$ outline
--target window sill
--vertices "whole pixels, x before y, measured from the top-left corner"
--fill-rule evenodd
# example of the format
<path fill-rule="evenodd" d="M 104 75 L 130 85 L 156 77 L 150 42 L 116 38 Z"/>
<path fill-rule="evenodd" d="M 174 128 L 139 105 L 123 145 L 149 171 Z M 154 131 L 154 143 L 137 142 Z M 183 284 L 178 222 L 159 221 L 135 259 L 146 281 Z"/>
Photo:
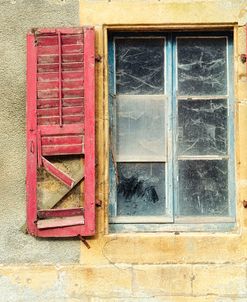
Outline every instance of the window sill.
<path fill-rule="evenodd" d="M 184 232 L 208 232 L 212 233 L 219 232 L 227 232 L 236 230 L 236 222 L 222 222 L 218 223 L 218 222 L 214 223 L 187 223 L 165 224 L 142 224 L 138 223 L 134 224 L 110 223 L 109 226 L 109 234 L 114 233 L 148 233 L 173 232 L 177 233 Z"/>

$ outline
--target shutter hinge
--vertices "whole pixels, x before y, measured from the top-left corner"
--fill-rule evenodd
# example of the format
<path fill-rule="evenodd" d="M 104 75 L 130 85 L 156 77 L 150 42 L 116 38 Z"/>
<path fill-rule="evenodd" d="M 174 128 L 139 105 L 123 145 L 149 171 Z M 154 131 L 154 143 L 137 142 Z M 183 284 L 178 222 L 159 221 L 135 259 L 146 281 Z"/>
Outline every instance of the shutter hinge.
<path fill-rule="evenodd" d="M 246 63 L 247 57 L 247 55 L 245 54 L 241 54 L 240 57 L 240 59 L 243 64 Z"/>
<path fill-rule="evenodd" d="M 98 54 L 98 55 L 95 56 L 95 61 L 98 62 L 102 62 L 102 56 Z"/>
<path fill-rule="evenodd" d="M 100 200 L 96 200 L 95 205 L 96 203 L 96 207 L 101 207 L 102 205 L 102 201 Z"/>

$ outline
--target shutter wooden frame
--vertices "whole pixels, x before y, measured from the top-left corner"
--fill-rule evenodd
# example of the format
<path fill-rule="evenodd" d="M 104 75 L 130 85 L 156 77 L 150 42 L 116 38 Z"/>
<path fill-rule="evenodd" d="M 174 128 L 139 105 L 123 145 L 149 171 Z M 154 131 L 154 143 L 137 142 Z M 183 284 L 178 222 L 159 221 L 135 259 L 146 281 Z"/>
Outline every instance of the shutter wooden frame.
<path fill-rule="evenodd" d="M 95 35 L 93 27 L 85 27 L 81 28 L 72 28 L 38 29 L 27 34 L 27 101 L 26 108 L 27 124 L 26 128 L 27 138 L 26 178 L 27 220 L 27 230 L 31 235 L 41 237 L 63 237 L 86 236 L 91 236 L 95 234 L 95 49 Z M 39 211 L 38 217 L 37 198 L 37 169 L 40 164 L 40 159 L 42 162 L 41 150 L 38 137 L 43 128 L 49 132 L 50 125 L 39 127 L 37 121 L 37 66 L 38 62 L 36 34 L 40 35 L 45 34 L 52 35 L 83 34 L 83 60 L 84 66 L 83 70 L 84 88 L 84 155 L 85 162 L 84 171 L 84 209 L 70 209 Z M 48 229 L 42 218 L 47 218 L 54 217 L 63 217 L 58 228 L 56 222 L 52 228 L 53 219 L 50 219 Z M 70 131 L 82 131 L 79 124 L 71 124 L 65 127 Z M 61 76 L 59 82 L 59 94 L 61 94 Z M 59 132 L 60 126 L 52 127 Z M 61 61 L 61 48 L 60 46 L 59 60 Z M 41 220 L 41 227 L 37 227 Z M 60 149 L 57 154 L 59 155 L 61 151 Z M 83 212 L 83 221 L 81 218 Z M 61 62 L 59 66 L 61 70 Z"/>

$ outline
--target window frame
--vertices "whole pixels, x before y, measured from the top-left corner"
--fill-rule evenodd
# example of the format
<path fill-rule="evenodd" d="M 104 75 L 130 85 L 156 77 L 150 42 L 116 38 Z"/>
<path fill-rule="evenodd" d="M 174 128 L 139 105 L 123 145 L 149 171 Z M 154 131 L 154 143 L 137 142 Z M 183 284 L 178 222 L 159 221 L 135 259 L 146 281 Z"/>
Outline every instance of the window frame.
<path fill-rule="evenodd" d="M 177 91 L 177 39 L 181 37 L 211 38 L 214 37 L 218 38 L 227 37 L 227 84 L 233 83 L 233 33 L 229 31 L 175 31 L 171 32 L 167 31 L 163 31 L 127 32 L 119 31 L 121 32 L 110 32 L 108 39 L 108 46 L 109 102 L 109 115 L 110 129 L 109 133 L 110 139 L 109 166 L 109 178 L 110 182 L 109 199 L 109 232 L 127 232 L 131 231 L 140 232 L 169 231 L 227 231 L 235 226 L 236 203 L 235 205 L 235 173 L 234 140 L 234 98 L 233 85 L 227 85 L 228 93 L 226 98 L 228 101 L 228 121 L 227 119 L 228 132 L 227 136 L 228 140 L 228 192 L 229 216 L 184 216 L 180 219 L 175 213 L 175 208 L 178 202 L 178 190 L 174 190 L 178 177 L 178 165 L 176 140 L 178 132 L 177 123 L 178 125 L 177 112 L 178 108 Z M 165 89 L 164 94 L 167 104 L 168 111 L 166 117 L 169 126 L 166 130 L 168 143 L 167 158 L 167 173 L 166 177 L 172 177 L 167 183 L 168 190 L 166 193 L 167 199 L 166 201 L 169 205 L 169 209 L 170 219 L 164 220 L 163 216 L 157 219 L 142 216 L 147 220 L 141 219 L 137 220 L 134 216 L 114 217 L 114 202 L 116 205 L 116 181 L 114 180 L 116 176 L 116 159 L 113 153 L 111 137 L 111 127 L 113 120 L 113 103 L 116 99 L 115 76 L 115 55 L 114 42 L 116 38 L 130 38 L 134 36 L 140 38 L 157 37 L 165 38 L 166 43 L 165 56 L 165 62 L 171 61 L 171 64 L 165 64 L 165 70 L 166 74 L 164 83 Z"/>

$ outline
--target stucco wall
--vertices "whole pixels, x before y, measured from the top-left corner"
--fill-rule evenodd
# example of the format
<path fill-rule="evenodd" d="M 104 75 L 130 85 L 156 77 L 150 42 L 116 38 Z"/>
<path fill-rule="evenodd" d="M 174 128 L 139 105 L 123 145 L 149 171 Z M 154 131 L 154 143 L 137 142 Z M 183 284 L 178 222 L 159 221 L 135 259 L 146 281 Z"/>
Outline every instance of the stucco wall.
<path fill-rule="evenodd" d="M 26 64 L 26 34 L 32 27 L 75 26 L 79 26 L 79 4 L 77 0 L 8 0 L 0 0 L 0 109 L 0 140 L 1 144 L 0 153 L 0 246 L 0 263 L 24 263 L 37 262 L 52 263 L 56 262 L 63 263 L 78 261 L 79 253 L 79 245 L 78 241 L 50 240 L 38 240 L 22 233 L 20 229 L 25 221 L 25 161 L 26 157 L 25 140 L 25 115 L 26 101 L 25 94 L 26 80 L 25 76 Z"/>

